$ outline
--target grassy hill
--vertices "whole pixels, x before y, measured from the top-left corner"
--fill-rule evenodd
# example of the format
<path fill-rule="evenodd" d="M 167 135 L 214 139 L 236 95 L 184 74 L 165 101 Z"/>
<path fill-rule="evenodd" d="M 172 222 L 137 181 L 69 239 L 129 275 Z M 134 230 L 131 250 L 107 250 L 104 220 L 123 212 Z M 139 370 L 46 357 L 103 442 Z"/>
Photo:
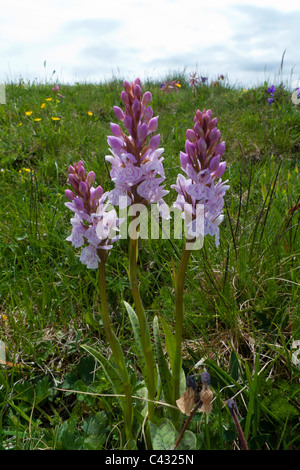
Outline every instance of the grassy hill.
<path fill-rule="evenodd" d="M 195 415 L 188 428 L 196 435 L 198 449 L 234 449 L 239 447 L 238 436 L 223 401 L 234 396 L 238 405 L 240 421 L 250 449 L 299 449 L 299 330 L 300 320 L 299 299 L 300 211 L 299 204 L 300 122 L 299 107 L 292 103 L 291 92 L 277 85 L 273 103 L 269 104 L 268 84 L 246 90 L 233 88 L 223 80 L 214 86 L 202 83 L 193 91 L 184 77 L 171 77 L 178 79 L 181 86 L 176 93 L 165 93 L 157 82 L 143 83 L 144 89 L 152 92 L 154 116 L 158 115 L 168 194 L 165 201 L 170 205 L 176 200 L 176 192 L 170 188 L 180 171 L 179 151 L 184 151 L 186 129 L 192 127 L 195 110 L 211 109 L 226 146 L 224 157 L 228 165 L 224 177 L 230 185 L 225 197 L 224 221 L 220 227 L 220 246 L 216 249 L 212 237 L 206 237 L 203 249 L 192 253 L 186 278 L 183 356 L 185 374 L 195 374 L 207 367 L 215 397 L 212 412 L 206 422 L 202 414 Z M 108 153 L 107 135 L 111 135 L 110 122 L 116 122 L 112 106 L 122 106 L 120 95 L 123 87 L 121 82 L 113 81 L 103 84 L 61 85 L 58 95 L 52 91 L 53 84 L 6 84 L 6 104 L 0 105 L 0 192 L 1 196 L 0 263 L 0 352 L 0 448 L 27 449 L 108 449 L 125 447 L 121 412 L 108 380 L 97 363 L 80 347 L 85 343 L 98 349 L 113 362 L 99 319 L 99 308 L 97 271 L 87 269 L 80 263 L 76 251 L 65 239 L 70 233 L 70 211 L 65 207 L 68 167 L 73 161 L 83 160 L 87 169 L 95 171 L 97 183 L 107 191 L 113 188 L 104 158 Z M 172 329 L 174 325 L 174 291 L 172 270 L 179 262 L 184 240 L 141 240 L 138 264 L 141 295 L 151 325 L 154 314 L 163 317 Z M 132 332 L 123 301 L 133 304 L 128 275 L 128 244 L 126 239 L 115 244 L 107 263 L 107 286 L 111 318 L 125 354 L 135 395 L 141 393 L 141 376 L 132 342 Z M 137 421 L 135 429 L 136 448 L 144 449 L 143 426 Z M 143 401 L 136 399 L 136 410 L 143 416 Z"/>

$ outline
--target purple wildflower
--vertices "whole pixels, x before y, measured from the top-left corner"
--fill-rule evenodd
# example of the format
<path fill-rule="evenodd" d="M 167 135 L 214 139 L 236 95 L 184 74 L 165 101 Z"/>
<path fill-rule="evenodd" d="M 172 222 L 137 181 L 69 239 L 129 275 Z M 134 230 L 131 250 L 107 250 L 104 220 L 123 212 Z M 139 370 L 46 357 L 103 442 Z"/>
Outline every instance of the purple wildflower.
<path fill-rule="evenodd" d="M 270 86 L 272 87 L 268 87 L 267 92 L 268 93 L 272 96 L 273 96 L 276 91 L 276 89 L 274 85 Z"/>
<path fill-rule="evenodd" d="M 84 162 L 80 161 L 69 166 L 69 176 L 68 181 L 72 188 L 65 191 L 65 195 L 70 202 L 64 203 L 68 208 L 76 214 L 71 219 L 72 231 L 66 241 L 70 241 L 75 248 L 83 247 L 80 258 L 81 262 L 91 269 L 97 269 L 100 262 L 105 261 L 108 255 L 108 250 L 112 249 L 112 243 L 118 239 L 118 236 L 112 236 L 114 231 L 117 231 L 121 220 L 117 218 L 115 210 L 107 212 L 104 203 L 108 196 L 108 192 L 104 193 L 101 185 L 95 188 L 92 186 L 95 180 L 95 175 L 92 171 L 87 174 L 83 163 Z"/>
<path fill-rule="evenodd" d="M 187 179 L 181 174 L 178 175 L 176 184 L 171 186 L 178 194 L 177 199 L 174 206 L 180 209 L 185 217 L 185 212 L 188 208 L 192 219 L 188 226 L 188 234 L 198 236 L 201 232 L 203 221 L 197 217 L 197 207 L 200 203 L 204 208 L 204 236 L 208 234 L 215 237 L 216 246 L 219 246 L 219 225 L 223 219 L 222 211 L 224 204 L 223 198 L 226 191 L 229 187 L 221 179 L 226 168 L 226 162 L 221 162 L 221 158 L 225 151 L 225 141 L 221 142 L 221 137 L 220 132 L 217 128 L 217 118 L 212 119 L 210 110 L 202 110 L 204 112 L 196 111 L 194 119 L 194 125 L 193 129 L 188 129 L 186 133 L 187 140 L 185 146 L 185 152 L 180 152 L 181 169 L 187 174 Z"/>
<path fill-rule="evenodd" d="M 196 72 L 192 73 L 191 72 L 189 82 L 191 87 L 194 93 L 196 90 L 197 84 L 198 86 L 200 82 L 199 81 L 199 76 L 198 78 Z"/>
<path fill-rule="evenodd" d="M 274 98 L 273 98 L 276 91 L 276 89 L 274 85 L 270 86 L 272 87 L 268 87 L 267 92 L 270 96 L 270 98 L 268 98 L 268 102 L 269 106 L 274 102 Z"/>
<path fill-rule="evenodd" d="M 201 79 L 202 83 L 205 83 L 208 79 L 208 77 L 202 76 L 201 75 Z"/>
<path fill-rule="evenodd" d="M 109 193 L 109 201 L 114 205 L 124 204 L 128 206 L 134 204 L 142 204 L 146 206 L 154 202 L 163 203 L 162 198 L 168 193 L 161 184 L 165 179 L 162 154 L 165 149 L 159 148 L 160 138 L 159 134 L 150 135 L 156 131 L 158 123 L 158 116 L 153 118 L 153 110 L 149 104 L 153 98 L 149 91 L 143 94 L 140 79 L 138 78 L 131 84 L 124 81 L 124 90 L 121 94 L 121 99 L 124 104 L 124 110 L 118 107 L 114 107 L 115 115 L 122 123 L 128 134 L 124 132 L 119 124 L 111 123 L 110 128 L 114 136 L 108 136 L 108 143 L 112 154 L 105 157 L 111 165 L 110 176 L 116 187 Z"/>
<path fill-rule="evenodd" d="M 182 87 L 181 86 L 179 82 L 175 80 L 171 81 L 165 81 L 160 87 L 162 92 L 163 91 L 166 93 L 174 92 L 178 92 L 178 89 Z"/>

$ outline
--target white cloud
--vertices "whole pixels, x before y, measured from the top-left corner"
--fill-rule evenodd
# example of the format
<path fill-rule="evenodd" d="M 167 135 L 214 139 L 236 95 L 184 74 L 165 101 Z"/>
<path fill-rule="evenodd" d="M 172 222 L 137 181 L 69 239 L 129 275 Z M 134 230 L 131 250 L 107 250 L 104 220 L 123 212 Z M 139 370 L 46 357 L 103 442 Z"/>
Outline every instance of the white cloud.
<path fill-rule="evenodd" d="M 285 65 L 288 75 L 294 65 L 295 78 L 299 78 L 299 50 L 297 46 L 300 11 L 293 0 L 252 0 L 247 4 L 239 4 L 231 0 L 215 0 L 212 4 L 198 0 L 56 0 L 36 1 L 1 0 L 0 38 L 2 43 L 0 57 L 2 74 L 0 80 L 15 80 L 21 76 L 25 79 L 45 79 L 44 61 L 47 61 L 48 76 L 55 69 L 59 81 L 84 80 L 89 81 L 107 79 L 119 69 L 121 77 L 129 77 L 148 75 L 161 78 L 168 72 L 176 70 L 183 71 L 185 65 L 190 72 L 195 69 L 215 76 L 219 73 L 227 73 L 229 78 L 254 81 L 263 76 L 265 67 L 269 73 L 277 73 L 282 53 L 286 48 Z"/>

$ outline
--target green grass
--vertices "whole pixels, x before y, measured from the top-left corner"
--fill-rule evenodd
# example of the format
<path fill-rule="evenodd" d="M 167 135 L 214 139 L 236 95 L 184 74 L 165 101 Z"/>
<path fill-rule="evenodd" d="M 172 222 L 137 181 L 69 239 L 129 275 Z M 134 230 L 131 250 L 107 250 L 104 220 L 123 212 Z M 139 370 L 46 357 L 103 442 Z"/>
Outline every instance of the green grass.
<path fill-rule="evenodd" d="M 240 421 L 250 449 L 299 449 L 299 368 L 293 359 L 293 341 L 300 340 L 299 329 L 300 322 L 299 299 L 300 211 L 288 212 L 299 200 L 300 114 L 284 86 L 277 87 L 275 105 L 268 106 L 267 84 L 244 91 L 224 84 L 218 87 L 200 86 L 194 95 L 183 77 L 179 77 L 182 87 L 176 94 L 163 95 L 157 82 L 144 83 L 145 90 L 152 91 L 154 115 L 159 115 L 159 131 L 164 152 L 167 190 L 173 184 L 180 169 L 179 152 L 184 149 L 186 128 L 192 128 L 195 109 L 209 109 L 218 118 L 222 139 L 226 141 L 225 160 L 229 163 L 225 175 L 231 187 L 226 194 L 225 220 L 220 228 L 220 246 L 217 250 L 208 236 L 203 250 L 192 253 L 186 281 L 183 362 L 186 373 L 201 373 L 205 364 L 210 374 L 216 400 L 207 424 L 199 412 L 188 427 L 197 435 L 197 449 L 234 449 L 240 445 L 224 401 L 234 396 L 238 405 Z M 64 205 L 68 166 L 74 161 L 84 160 L 87 169 L 96 172 L 96 181 L 107 190 L 112 188 L 104 158 L 109 153 L 106 138 L 111 133 L 109 123 L 116 122 L 112 107 L 120 104 L 121 82 L 113 81 L 99 85 L 81 84 L 60 87 L 64 97 L 56 101 L 49 84 L 6 84 L 6 105 L 0 105 L 0 177 L 1 199 L 0 259 L 1 265 L 0 294 L 1 321 L 0 340 L 6 344 L 6 358 L 13 366 L 0 366 L 0 448 L 27 449 L 104 449 L 121 448 L 125 445 L 121 412 L 108 382 L 92 359 L 81 347 L 84 343 L 97 348 L 110 358 L 110 352 L 101 329 L 97 328 L 98 308 L 97 273 L 82 266 L 72 247 L 65 240 L 69 233 L 71 212 Z M 139 259 L 141 295 L 151 323 L 155 314 L 164 317 L 172 328 L 174 324 L 174 297 L 172 263 L 178 266 L 183 240 L 141 240 Z M 107 285 L 112 319 L 125 352 L 135 395 L 142 395 L 141 380 L 131 339 L 132 332 L 123 301 L 132 302 L 128 273 L 128 241 L 122 240 L 113 248 L 107 264 Z M 137 449 L 144 448 L 142 427 L 135 428 Z M 143 415 L 144 401 L 136 399 L 136 410 Z M 176 198 L 172 189 L 165 199 L 170 206 Z M 91 393 L 95 395 L 61 392 L 58 388 Z"/>

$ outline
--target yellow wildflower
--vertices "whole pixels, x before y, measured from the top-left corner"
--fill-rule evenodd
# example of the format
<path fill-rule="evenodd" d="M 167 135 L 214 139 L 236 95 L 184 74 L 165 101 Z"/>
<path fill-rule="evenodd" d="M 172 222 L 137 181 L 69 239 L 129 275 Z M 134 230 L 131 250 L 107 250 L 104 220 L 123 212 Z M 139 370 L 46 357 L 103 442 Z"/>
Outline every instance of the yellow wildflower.
<path fill-rule="evenodd" d="M 2 321 L 5 322 L 7 321 L 7 316 L 4 314 L 2 314 Z"/>
<path fill-rule="evenodd" d="M 40 107 L 43 109 L 44 108 L 46 104 L 44 103 L 42 103 Z"/>
<path fill-rule="evenodd" d="M 41 118 L 35 118 L 34 121 L 39 122 L 37 121 L 41 121 Z"/>
<path fill-rule="evenodd" d="M 25 114 L 26 116 L 30 116 L 32 113 L 32 111 L 26 111 Z"/>
<path fill-rule="evenodd" d="M 88 115 L 91 116 L 94 114 L 90 111 L 88 111 Z"/>
<path fill-rule="evenodd" d="M 46 98 L 45 101 L 51 101 L 52 99 L 52 97 L 48 98 Z"/>
<path fill-rule="evenodd" d="M 54 121 L 56 121 L 60 120 L 60 117 L 52 117 L 50 118 Z"/>

